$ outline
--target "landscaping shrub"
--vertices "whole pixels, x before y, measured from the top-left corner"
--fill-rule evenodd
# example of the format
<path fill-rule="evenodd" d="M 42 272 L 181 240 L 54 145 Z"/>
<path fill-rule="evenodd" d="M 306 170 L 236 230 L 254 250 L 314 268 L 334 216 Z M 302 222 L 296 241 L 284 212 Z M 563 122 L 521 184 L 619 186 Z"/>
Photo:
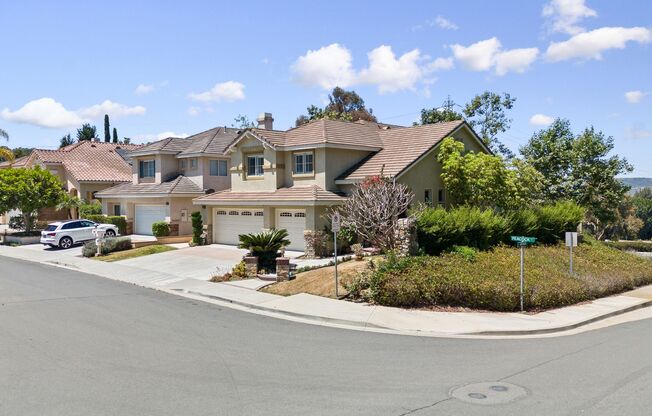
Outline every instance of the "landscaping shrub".
<path fill-rule="evenodd" d="M 276 258 L 280 256 L 279 251 L 291 243 L 287 238 L 289 233 L 284 229 L 277 230 L 271 229 L 263 232 L 250 234 L 243 234 L 239 235 L 240 244 L 238 248 L 248 249 L 251 256 L 258 257 L 259 269 L 269 272 L 275 272 L 276 268 Z"/>
<path fill-rule="evenodd" d="M 152 231 L 154 236 L 157 237 L 163 237 L 168 236 L 170 232 L 168 223 L 164 221 L 157 221 L 152 224 Z"/>
<path fill-rule="evenodd" d="M 194 245 L 198 245 L 202 244 L 203 224 L 201 213 L 198 211 L 191 213 L 192 232 L 193 234 L 192 238 L 192 242 Z"/>
<path fill-rule="evenodd" d="M 99 224 L 105 223 L 106 224 L 112 224 L 117 226 L 121 235 L 126 235 L 127 223 L 125 217 L 119 216 L 112 216 L 98 215 L 94 214 L 83 217 L 79 217 L 88 220 L 95 222 Z"/>
<path fill-rule="evenodd" d="M 102 247 L 101 255 L 105 255 L 114 252 L 128 250 L 132 248 L 131 237 L 115 237 L 113 238 L 105 238 Z M 84 245 L 82 249 L 82 253 L 84 257 L 93 257 L 97 251 L 97 246 L 94 240 L 88 240 Z"/>
<path fill-rule="evenodd" d="M 88 219 L 90 220 L 89 216 L 94 215 L 102 215 L 102 206 L 100 202 L 95 202 L 93 203 L 85 203 L 79 206 L 79 217 L 82 218 Z"/>
<path fill-rule="evenodd" d="M 547 205 L 540 207 L 536 210 L 538 221 L 538 226 L 536 232 L 534 233 L 538 240 L 536 241 L 546 244 L 553 244 L 560 240 L 565 238 L 565 232 L 570 231 L 575 231 L 578 225 L 583 218 L 585 213 L 585 209 L 570 201 L 558 202 L 552 205 Z"/>
<path fill-rule="evenodd" d="M 610 247 L 624 251 L 648 252 L 652 252 L 652 242 L 640 241 L 608 241 L 603 243 Z"/>
<path fill-rule="evenodd" d="M 10 217 L 8 224 L 8 225 L 10 229 L 19 230 L 24 230 L 25 228 L 25 223 L 24 218 L 21 214 L 21 216 L 14 216 Z"/>

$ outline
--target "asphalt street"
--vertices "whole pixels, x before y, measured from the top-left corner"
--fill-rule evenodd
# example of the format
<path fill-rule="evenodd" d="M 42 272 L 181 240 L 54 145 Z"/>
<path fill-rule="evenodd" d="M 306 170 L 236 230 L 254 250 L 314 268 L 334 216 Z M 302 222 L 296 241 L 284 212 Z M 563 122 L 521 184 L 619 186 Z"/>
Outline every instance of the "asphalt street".
<path fill-rule="evenodd" d="M 637 321 L 571 336 L 539 339 L 503 340 L 444 339 L 368 333 L 310 325 L 255 315 L 73 271 L 0 257 L 0 415 L 176 415 L 606 415 L 650 415 L 652 406 L 652 320 Z M 466 387 L 451 394 L 456 388 L 485 381 L 486 385 Z"/>

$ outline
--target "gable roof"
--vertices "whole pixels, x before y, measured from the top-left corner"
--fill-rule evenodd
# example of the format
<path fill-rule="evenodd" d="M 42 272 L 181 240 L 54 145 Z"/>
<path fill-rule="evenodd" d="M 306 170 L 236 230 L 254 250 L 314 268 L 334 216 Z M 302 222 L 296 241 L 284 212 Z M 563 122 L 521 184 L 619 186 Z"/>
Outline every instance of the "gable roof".
<path fill-rule="evenodd" d="M 230 190 L 219 191 L 193 199 L 193 204 L 224 205 L 242 204 L 253 205 L 260 205 L 279 204 L 291 202 L 294 204 L 309 205 L 331 204 L 344 201 L 347 198 L 341 194 L 325 190 L 316 185 L 310 185 L 306 186 L 296 186 L 279 188 L 273 191 L 239 192 L 234 192 Z"/>
<path fill-rule="evenodd" d="M 382 150 L 370 155 L 335 179 L 341 181 L 358 181 L 370 176 L 378 175 L 382 172 L 385 176 L 397 176 L 440 142 L 462 126 L 467 125 L 463 120 L 394 129 L 381 130 L 379 134 L 382 141 Z"/>
<path fill-rule="evenodd" d="M 102 198 L 113 197 L 133 196 L 148 197 L 162 195 L 199 195 L 204 194 L 204 190 L 200 188 L 197 184 L 190 179 L 182 175 L 178 175 L 177 177 L 161 183 L 141 183 L 135 184 L 131 182 L 117 185 L 100 191 L 95 193 L 96 197 Z"/>
<path fill-rule="evenodd" d="M 224 154 L 226 148 L 240 132 L 239 129 L 224 127 L 216 127 L 185 138 L 173 137 L 169 137 L 143 146 L 137 149 L 132 155 L 143 155 L 157 153 L 168 153 L 180 156 L 192 155 L 200 153 L 220 154 Z"/>
<path fill-rule="evenodd" d="M 26 167 L 31 166 L 38 161 L 45 164 L 61 164 L 72 178 L 78 181 L 99 182 L 125 182 L 133 180 L 131 167 L 124 157 L 123 150 L 131 151 L 137 149 L 139 145 L 123 144 L 117 144 L 102 142 L 82 141 L 57 150 L 41 149 L 34 149 L 28 157 L 17 160 L 11 166 L 18 167 Z M 3 163 L 0 167 L 9 167 Z"/>

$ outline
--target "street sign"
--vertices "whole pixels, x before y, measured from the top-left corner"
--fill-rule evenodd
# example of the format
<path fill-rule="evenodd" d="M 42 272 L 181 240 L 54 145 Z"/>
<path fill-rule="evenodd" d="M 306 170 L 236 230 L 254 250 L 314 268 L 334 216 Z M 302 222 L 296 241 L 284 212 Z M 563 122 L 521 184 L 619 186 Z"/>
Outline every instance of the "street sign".
<path fill-rule="evenodd" d="M 336 233 L 337 232 L 339 232 L 341 227 L 341 217 L 339 213 L 334 213 L 331 218 L 332 222 L 332 231 Z"/>
<path fill-rule="evenodd" d="M 337 241 L 337 234 L 340 230 L 341 226 L 341 217 L 339 213 L 336 212 L 332 214 L 331 219 L 332 224 L 331 226 L 333 234 L 334 240 L 334 255 L 335 277 L 335 290 L 336 298 L 339 298 L 339 293 L 338 288 L 339 284 L 338 280 L 338 274 Z"/>
<path fill-rule="evenodd" d="M 569 247 L 576 247 L 578 242 L 578 233 L 576 232 L 566 232 L 565 234 L 565 238 L 566 246 Z"/>
<path fill-rule="evenodd" d="M 534 244 L 536 241 L 536 237 L 518 236 L 511 236 L 510 239 L 517 243 L 518 247 L 520 247 L 520 307 L 521 311 L 524 311 L 524 263 L 525 247 L 529 244 Z"/>
<path fill-rule="evenodd" d="M 536 237 L 518 236 L 510 236 L 511 240 L 520 244 L 526 244 L 524 245 L 530 244 L 534 244 L 536 241 Z"/>

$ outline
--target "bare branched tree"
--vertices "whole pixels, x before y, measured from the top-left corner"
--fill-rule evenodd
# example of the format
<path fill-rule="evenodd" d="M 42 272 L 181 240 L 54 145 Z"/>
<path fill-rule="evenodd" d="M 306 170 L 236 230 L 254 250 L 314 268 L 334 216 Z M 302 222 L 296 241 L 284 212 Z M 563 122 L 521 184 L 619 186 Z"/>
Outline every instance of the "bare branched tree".
<path fill-rule="evenodd" d="M 355 187 L 350 196 L 340 209 L 344 222 L 352 225 L 357 233 L 365 240 L 384 251 L 392 250 L 397 248 L 397 235 L 396 231 L 399 217 L 405 213 L 413 199 L 414 195 L 406 185 L 398 183 L 393 179 L 380 176 L 374 176 L 367 179 Z"/>

